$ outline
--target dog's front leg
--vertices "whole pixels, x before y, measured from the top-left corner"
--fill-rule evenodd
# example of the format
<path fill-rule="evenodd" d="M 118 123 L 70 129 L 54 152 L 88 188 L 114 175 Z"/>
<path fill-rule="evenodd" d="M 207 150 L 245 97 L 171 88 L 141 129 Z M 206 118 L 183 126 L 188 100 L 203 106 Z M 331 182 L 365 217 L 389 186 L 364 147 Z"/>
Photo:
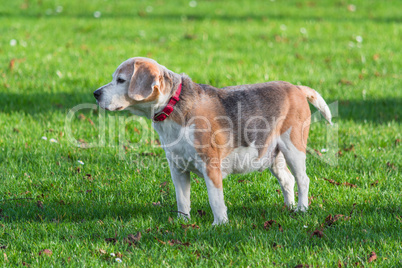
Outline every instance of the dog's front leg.
<path fill-rule="evenodd" d="M 174 163 L 170 163 L 170 167 L 171 175 L 175 188 L 178 214 L 178 217 L 183 217 L 186 219 L 190 219 L 190 209 L 191 211 L 190 204 L 190 171 L 180 171 Z"/>
<path fill-rule="evenodd" d="M 214 220 L 213 225 L 223 224 L 228 222 L 227 212 L 227 208 L 224 202 L 223 188 L 221 171 L 217 168 L 207 168 L 207 173 L 206 171 L 204 175 L 208 193 L 210 205 L 214 215 Z"/>

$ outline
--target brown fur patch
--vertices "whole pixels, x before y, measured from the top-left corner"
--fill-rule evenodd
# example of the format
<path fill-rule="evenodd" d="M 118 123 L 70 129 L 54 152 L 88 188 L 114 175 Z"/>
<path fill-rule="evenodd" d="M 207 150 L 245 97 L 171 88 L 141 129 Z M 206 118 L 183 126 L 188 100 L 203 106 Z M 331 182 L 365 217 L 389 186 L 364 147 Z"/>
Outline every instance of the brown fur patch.
<path fill-rule="evenodd" d="M 147 73 L 152 76 L 159 76 L 160 72 L 159 68 L 157 64 L 147 60 L 143 59 L 136 59 L 134 65 L 135 66 L 134 69 L 135 73 L 138 69 L 143 69 L 147 70 Z"/>
<path fill-rule="evenodd" d="M 214 102 L 214 100 L 208 96 L 205 96 L 200 103 L 199 108 L 194 111 L 198 119 L 194 120 L 195 126 L 196 129 L 200 130 L 195 133 L 194 138 L 195 146 L 197 151 L 205 163 L 207 163 L 207 174 L 217 188 L 222 189 L 222 183 L 221 162 L 229 153 L 231 149 L 231 143 L 229 135 L 230 132 L 222 131 L 223 127 L 217 118 L 222 115 L 222 109 L 218 103 Z"/>
<path fill-rule="evenodd" d="M 259 155 L 258 157 L 260 158 L 265 156 L 270 145 L 275 139 L 281 135 L 281 130 L 283 125 L 286 120 L 286 116 L 289 109 L 288 101 L 287 103 L 286 100 L 283 104 L 283 108 L 280 115 L 275 122 L 275 126 L 273 126 L 274 130 L 272 131 L 270 135 L 267 139 L 263 148 L 259 150 Z"/>
<path fill-rule="evenodd" d="M 290 138 L 293 144 L 299 151 L 306 152 L 307 142 L 309 130 L 311 114 L 307 100 L 305 95 L 294 86 L 288 89 L 287 96 L 288 107 L 289 107 L 286 117 L 281 128 L 280 135 L 287 131 L 291 128 Z"/>
<path fill-rule="evenodd" d="M 129 97 L 136 101 L 153 101 L 158 97 L 159 93 L 159 85 L 153 85 L 155 82 L 160 81 L 160 71 L 158 65 L 152 62 L 141 59 L 137 59 L 134 64 L 134 72 L 130 84 L 128 92 Z"/>

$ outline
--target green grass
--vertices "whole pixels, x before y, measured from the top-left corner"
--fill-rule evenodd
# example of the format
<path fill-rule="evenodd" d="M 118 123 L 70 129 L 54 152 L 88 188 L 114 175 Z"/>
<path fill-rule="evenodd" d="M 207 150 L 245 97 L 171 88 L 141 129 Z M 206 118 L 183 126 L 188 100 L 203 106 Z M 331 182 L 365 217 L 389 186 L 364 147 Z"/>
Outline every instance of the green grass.
<path fill-rule="evenodd" d="M 353 266 L 382 267 L 402 267 L 402 227 L 401 132 L 402 105 L 401 72 L 402 67 L 400 1 L 197 1 L 196 7 L 189 7 L 189 1 L 49 1 L 3 1 L 0 7 L 0 181 L 0 264 L 5 267 L 27 264 L 32 266 L 185 266 L 270 266 L 291 267 L 301 264 L 319 267 Z M 94 103 L 92 91 L 109 81 L 114 70 L 122 61 L 133 56 L 145 56 L 153 58 L 177 73 L 185 72 L 197 82 L 221 86 L 279 80 L 311 86 L 319 91 L 329 104 L 338 100 L 337 131 L 329 133 L 323 121 L 312 124 L 309 143 L 312 153 L 308 156 L 307 167 L 310 180 L 311 207 L 304 215 L 283 209 L 283 196 L 277 192 L 280 186 L 269 172 L 230 176 L 224 181 L 225 199 L 228 207 L 230 224 L 213 228 L 205 183 L 194 174 L 192 184 L 192 220 L 200 229 L 182 228 L 183 221 L 177 220 L 174 188 L 163 152 L 149 123 L 127 113 L 112 113 L 89 109 L 80 110 L 71 121 L 72 135 L 84 145 L 79 147 L 69 141 L 65 127 L 68 110 L 79 104 Z M 328 135 L 340 148 L 327 153 L 343 152 L 333 165 L 328 164 L 312 150 L 325 148 Z M 133 247 L 125 243 L 124 237 L 142 232 L 141 240 Z M 329 214 L 345 216 L 328 227 L 324 221 Z M 268 231 L 263 228 L 267 220 L 274 220 L 282 226 L 283 232 L 274 224 Z M 355 184 L 355 188 L 332 184 L 323 178 Z M 96 143 L 104 136 L 104 145 L 85 149 L 85 144 Z M 53 253 L 50 257 L 37 254 L 44 249 L 50 249 Z M 109 253 L 122 254 L 119 265 Z M 378 258 L 369 264 L 368 257 L 374 250 Z M 168 245 L 171 239 L 179 240 L 186 245 Z M 321 228 L 324 237 L 312 236 L 313 232 Z M 118 241 L 114 244 L 104 240 L 115 237 Z M 99 18 L 93 17 L 96 10 L 101 12 Z M 106 123 L 104 131 L 99 122 Z M 197 210 L 206 211 L 202 217 Z M 53 137 L 58 143 L 49 142 Z"/>

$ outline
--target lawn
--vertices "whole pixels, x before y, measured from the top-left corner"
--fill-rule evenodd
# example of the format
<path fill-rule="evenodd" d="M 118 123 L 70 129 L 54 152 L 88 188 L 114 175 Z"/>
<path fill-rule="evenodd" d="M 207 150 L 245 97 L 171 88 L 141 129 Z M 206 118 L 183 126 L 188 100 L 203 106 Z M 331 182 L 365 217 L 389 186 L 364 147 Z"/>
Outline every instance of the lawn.
<path fill-rule="evenodd" d="M 342 1 L 274 1 L 175 1 L 159 0 L 151 1 L 3 0 L 0 10 L 0 265 L 6 267 L 27 265 L 32 267 L 165 266 L 212 266 L 317 267 L 402 267 L 402 96 L 401 83 L 402 57 L 400 52 L 402 31 L 399 1 Z M 296 213 L 284 208 L 279 184 L 269 172 L 230 176 L 223 182 L 230 223 L 223 226 L 211 227 L 213 219 L 204 180 L 192 175 L 192 219 L 188 222 L 177 219 L 175 194 L 166 160 L 150 121 L 123 112 L 113 113 L 97 109 L 91 92 L 110 81 L 115 68 L 123 61 L 134 56 L 150 57 L 177 73 L 185 72 L 196 82 L 222 87 L 230 85 L 282 80 L 315 88 L 333 108 L 335 126 L 331 128 L 317 114 L 310 133 L 307 172 L 310 178 L 310 208 L 307 213 Z"/>

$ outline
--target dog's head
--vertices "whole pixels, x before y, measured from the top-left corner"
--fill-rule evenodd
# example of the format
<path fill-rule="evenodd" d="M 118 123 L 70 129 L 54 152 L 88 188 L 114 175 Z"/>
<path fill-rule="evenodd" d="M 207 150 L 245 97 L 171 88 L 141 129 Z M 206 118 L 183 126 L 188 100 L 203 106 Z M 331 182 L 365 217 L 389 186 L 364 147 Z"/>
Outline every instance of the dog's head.
<path fill-rule="evenodd" d="M 100 107 L 112 111 L 117 111 L 127 109 L 134 111 L 138 110 L 141 111 L 146 106 L 150 107 L 163 103 L 169 98 L 172 84 L 171 72 L 167 70 L 164 66 L 160 65 L 155 61 L 151 59 L 138 57 L 129 59 L 122 63 L 113 74 L 113 78 L 111 82 L 101 87 L 93 93 Z"/>

